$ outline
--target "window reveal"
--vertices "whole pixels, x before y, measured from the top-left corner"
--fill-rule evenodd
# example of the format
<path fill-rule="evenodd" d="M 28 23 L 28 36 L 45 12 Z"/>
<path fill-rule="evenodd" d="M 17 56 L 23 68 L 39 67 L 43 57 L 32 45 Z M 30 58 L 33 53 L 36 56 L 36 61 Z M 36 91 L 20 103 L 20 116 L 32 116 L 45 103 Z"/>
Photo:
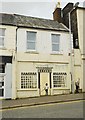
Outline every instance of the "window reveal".
<path fill-rule="evenodd" d="M 22 72 L 21 75 L 21 87 L 22 89 L 33 88 L 37 88 L 37 74 L 35 73 L 28 73 Z"/>

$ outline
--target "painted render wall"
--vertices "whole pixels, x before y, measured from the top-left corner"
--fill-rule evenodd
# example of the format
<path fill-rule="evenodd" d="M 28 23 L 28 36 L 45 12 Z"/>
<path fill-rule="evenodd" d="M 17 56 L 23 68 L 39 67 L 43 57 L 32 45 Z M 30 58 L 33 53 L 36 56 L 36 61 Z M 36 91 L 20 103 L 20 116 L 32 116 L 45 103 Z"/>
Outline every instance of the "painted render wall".
<path fill-rule="evenodd" d="M 39 89 L 37 88 L 33 90 L 34 89 L 26 90 L 21 90 L 20 87 L 20 73 L 24 71 L 31 72 L 37 72 L 37 71 L 36 67 L 43 66 L 47 67 L 45 66 L 53 67 L 52 74 L 56 71 L 61 72 L 66 72 L 68 73 L 67 80 L 67 87 L 65 88 L 56 89 L 52 89 L 52 94 L 58 94 L 69 93 L 70 89 L 71 82 L 70 77 L 70 71 L 69 64 L 70 56 L 68 56 L 69 50 L 70 52 L 69 39 L 69 34 L 66 32 L 56 32 L 41 30 L 29 29 L 19 28 L 17 31 L 17 55 L 15 51 L 16 45 L 16 30 L 17 28 L 13 26 L 10 26 L 0 25 L 0 28 L 6 28 L 5 41 L 5 49 L 4 47 L 1 51 L 0 49 L 0 55 L 13 56 L 12 59 L 12 99 L 20 98 L 25 97 L 39 96 Z M 26 31 L 33 31 L 37 32 L 37 51 L 33 52 L 26 51 Z M 51 48 L 51 34 L 55 34 L 56 33 L 61 34 L 61 44 L 60 48 L 61 50 L 60 54 L 58 54 L 52 53 Z M 52 77 L 51 79 L 53 79 Z"/>
<path fill-rule="evenodd" d="M 51 90 L 51 94 L 60 94 L 69 93 L 71 88 L 70 70 L 69 66 L 70 56 L 68 56 L 69 50 L 70 52 L 70 47 L 69 34 L 65 32 L 55 32 L 42 30 L 28 29 L 23 28 L 19 28 L 17 32 L 17 50 L 17 98 L 27 97 L 38 96 L 39 96 L 39 89 L 37 88 L 33 90 L 34 89 L 21 89 L 21 77 L 20 79 L 21 72 L 34 72 L 38 73 L 38 71 L 36 67 L 53 67 L 51 75 L 51 80 L 53 80 L 53 76 L 52 78 L 53 72 L 66 72 L 67 74 L 67 87 L 63 88 L 52 88 Z M 30 51 L 26 51 L 26 31 L 30 31 L 37 32 L 37 50 L 32 52 Z M 61 53 L 59 54 L 52 53 L 51 46 L 51 34 L 60 34 L 61 36 L 60 40 L 61 42 L 61 47 L 60 45 Z M 37 76 L 37 84 L 38 82 L 38 74 Z M 53 86 L 53 83 L 52 84 Z"/>
<path fill-rule="evenodd" d="M 1 48 L 0 53 L 1 56 L 2 54 L 5 55 L 9 56 L 7 55 L 11 56 L 15 50 L 16 40 L 16 27 L 13 26 L 1 25 L 0 24 L 0 28 L 5 28 L 6 29 L 5 32 L 5 37 L 4 44 L 4 48 Z"/>
<path fill-rule="evenodd" d="M 74 75 L 73 73 L 74 77 L 74 88 L 76 88 L 75 85 L 76 80 L 79 78 L 80 78 L 80 89 L 82 89 L 83 85 L 82 81 L 83 83 L 82 78 L 82 63 L 80 51 L 79 49 L 74 49 L 74 59 L 73 63 L 74 69 Z"/>
<path fill-rule="evenodd" d="M 81 72 L 82 70 L 81 77 L 81 86 L 83 93 L 85 90 L 84 84 L 85 78 L 84 72 L 85 74 L 84 70 L 85 66 L 84 68 L 85 54 L 85 35 L 84 30 L 85 32 L 85 26 L 84 22 L 85 18 L 85 9 L 77 9 L 77 15 L 78 27 L 78 31 L 79 43 L 79 47 L 80 53 L 81 57 L 80 55 L 81 61 Z"/>
<path fill-rule="evenodd" d="M 0 28 L 4 28 L 5 29 L 5 33 L 4 46 L 3 48 L 0 48 L 0 56 L 12 56 L 12 61 L 10 74 L 9 79 L 11 76 L 10 82 L 11 80 L 11 87 L 13 87 L 9 90 L 13 90 L 11 92 L 11 95 L 12 93 L 11 98 L 14 99 L 16 98 L 16 50 L 15 52 L 16 44 L 16 28 L 18 27 L 5 25 L 0 25 Z M 8 82 L 6 81 L 9 81 L 7 76 L 7 80 L 5 78 L 5 84 L 7 87 Z M 6 73 L 8 76 L 7 68 L 6 66 L 5 70 L 6 68 Z M 8 97 L 5 93 L 5 97 L 8 98 L 9 96 Z M 5 87 L 5 92 L 6 90 L 7 89 L 9 89 Z M 6 65 L 7 67 L 7 64 Z"/>
<path fill-rule="evenodd" d="M 66 53 L 68 53 L 68 50 L 70 46 L 68 46 L 69 40 L 68 41 L 69 35 L 67 32 L 56 32 L 58 31 L 54 32 L 45 30 L 40 30 L 30 29 L 20 28 L 22 29 L 19 28 L 17 33 L 18 35 L 18 43 L 17 47 L 18 45 L 17 51 L 20 52 L 26 52 L 26 31 L 30 31 L 37 32 L 37 38 L 36 42 L 37 46 L 36 44 L 37 50 L 37 52 L 44 53 L 51 53 L 51 34 L 60 34 L 61 35 L 61 39 L 60 37 L 61 40 L 60 43 L 61 41 L 61 47 L 60 45 L 61 52 Z M 44 48 L 44 52 L 43 50 Z"/>
<path fill-rule="evenodd" d="M 52 75 L 53 77 L 53 72 L 66 72 L 67 74 L 67 85 L 64 89 L 64 87 L 60 88 L 54 88 L 52 87 L 51 91 L 51 95 L 58 94 L 60 94 L 69 93 L 71 88 L 70 89 L 71 85 L 70 87 L 71 84 L 69 70 L 69 64 L 64 64 L 50 63 L 44 62 L 46 63 L 39 62 L 41 63 L 37 62 L 32 63 L 34 62 L 27 62 L 23 61 L 25 62 L 17 62 L 17 98 L 28 97 L 32 97 L 33 95 L 35 96 L 39 96 L 38 81 L 38 72 L 37 67 L 43 66 L 47 67 L 45 66 L 52 67 L 53 67 L 51 75 L 51 83 L 53 87 L 53 81 L 52 83 L 53 79 Z M 36 72 L 37 74 L 37 88 L 35 89 L 21 89 L 21 72 L 28 72 L 26 73 L 31 72 Z"/>
<path fill-rule="evenodd" d="M 81 51 L 80 51 L 82 55 L 83 53 L 83 31 L 82 27 L 83 29 L 83 23 L 82 25 L 83 21 L 82 17 L 83 19 L 83 14 L 82 10 L 77 10 L 77 15 L 78 27 L 78 31 L 79 35 L 78 33 L 79 42 L 79 46 Z"/>

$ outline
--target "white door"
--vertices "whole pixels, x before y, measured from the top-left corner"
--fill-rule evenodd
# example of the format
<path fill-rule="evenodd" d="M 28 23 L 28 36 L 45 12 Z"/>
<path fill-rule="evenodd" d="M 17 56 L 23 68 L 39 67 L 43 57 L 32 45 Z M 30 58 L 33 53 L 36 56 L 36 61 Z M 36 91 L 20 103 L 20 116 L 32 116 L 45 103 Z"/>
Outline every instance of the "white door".
<path fill-rule="evenodd" d="M 4 88 L 5 86 L 5 98 L 12 98 L 12 64 L 11 63 L 7 63 L 6 66 L 6 70 L 5 83 Z"/>
<path fill-rule="evenodd" d="M 49 77 L 49 73 L 40 73 L 40 95 L 45 95 L 46 94 L 44 88 L 46 83 L 48 83 L 49 88 L 48 92 L 48 96 L 50 94 L 49 89 L 50 91 L 50 86 L 49 81 L 50 81 Z"/>

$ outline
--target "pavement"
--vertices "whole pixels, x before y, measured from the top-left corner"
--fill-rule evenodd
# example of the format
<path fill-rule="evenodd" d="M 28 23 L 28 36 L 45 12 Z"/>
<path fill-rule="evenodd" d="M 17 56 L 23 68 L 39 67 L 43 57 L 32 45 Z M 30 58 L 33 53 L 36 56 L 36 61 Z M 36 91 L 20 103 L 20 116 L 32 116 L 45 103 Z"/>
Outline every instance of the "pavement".
<path fill-rule="evenodd" d="M 5 99 L 7 100 L 0 100 L 0 109 L 7 109 L 21 107 L 32 106 L 36 105 L 40 105 L 54 103 L 64 102 L 73 101 L 81 100 L 85 100 L 85 93 L 79 93 L 77 94 L 72 94 L 58 95 L 47 96 L 43 96 L 31 98 L 25 98 L 13 100 Z"/>

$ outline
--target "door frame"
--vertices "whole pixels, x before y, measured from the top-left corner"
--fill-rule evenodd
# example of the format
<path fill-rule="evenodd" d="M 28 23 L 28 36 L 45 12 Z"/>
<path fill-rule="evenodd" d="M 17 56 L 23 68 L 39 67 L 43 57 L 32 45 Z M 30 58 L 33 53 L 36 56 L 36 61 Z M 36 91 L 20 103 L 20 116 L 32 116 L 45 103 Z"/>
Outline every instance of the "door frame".
<path fill-rule="evenodd" d="M 41 93 L 40 88 L 41 90 L 40 83 L 40 73 L 43 73 L 41 72 L 45 73 L 49 73 L 49 86 L 50 96 L 51 94 L 52 82 L 51 78 L 52 72 L 53 67 L 37 67 L 38 71 L 38 84 L 39 94 L 41 97 Z"/>

